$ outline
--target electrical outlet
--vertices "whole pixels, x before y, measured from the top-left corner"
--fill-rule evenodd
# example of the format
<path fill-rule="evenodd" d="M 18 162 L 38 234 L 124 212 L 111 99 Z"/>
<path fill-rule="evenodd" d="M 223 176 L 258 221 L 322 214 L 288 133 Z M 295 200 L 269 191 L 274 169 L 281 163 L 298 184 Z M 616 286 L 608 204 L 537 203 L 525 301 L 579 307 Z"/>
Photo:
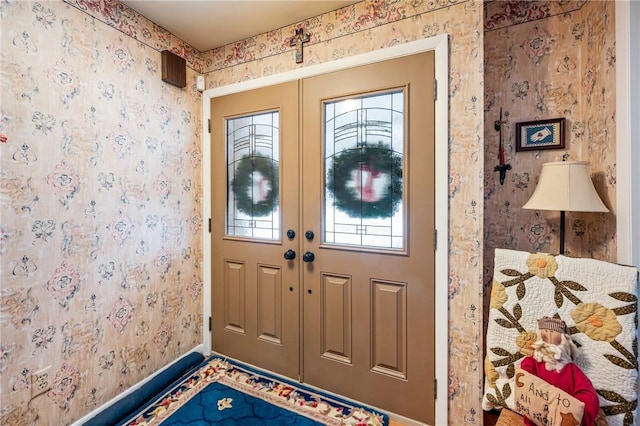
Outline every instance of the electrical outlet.
<path fill-rule="evenodd" d="M 31 374 L 31 399 L 42 394 L 49 390 L 51 386 L 51 379 L 50 374 L 51 366 L 47 366 Z"/>

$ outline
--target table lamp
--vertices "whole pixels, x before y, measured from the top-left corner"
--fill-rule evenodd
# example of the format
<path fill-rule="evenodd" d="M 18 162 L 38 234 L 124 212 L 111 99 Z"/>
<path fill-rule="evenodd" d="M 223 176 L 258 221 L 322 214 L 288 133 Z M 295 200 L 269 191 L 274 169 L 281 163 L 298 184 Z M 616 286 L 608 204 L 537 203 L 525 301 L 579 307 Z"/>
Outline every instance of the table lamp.
<path fill-rule="evenodd" d="M 560 211 L 560 254 L 564 254 L 565 216 L 565 211 L 590 212 L 608 212 L 608 209 L 601 200 L 594 187 L 588 171 L 587 162 L 581 161 L 558 161 L 543 164 L 538 184 L 531 197 L 522 208 L 524 209 Z"/>

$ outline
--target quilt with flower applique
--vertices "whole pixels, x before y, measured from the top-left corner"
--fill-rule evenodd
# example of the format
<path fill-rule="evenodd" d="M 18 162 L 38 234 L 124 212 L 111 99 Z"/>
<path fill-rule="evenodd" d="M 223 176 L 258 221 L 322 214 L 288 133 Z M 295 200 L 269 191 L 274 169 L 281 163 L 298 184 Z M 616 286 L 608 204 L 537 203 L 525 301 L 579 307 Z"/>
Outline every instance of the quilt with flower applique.
<path fill-rule="evenodd" d="M 150 404 L 143 408 L 123 424 L 129 426 L 214 424 L 221 425 L 325 425 L 382 426 L 388 425 L 388 416 L 364 406 L 359 406 L 307 388 L 301 384 L 274 377 L 266 372 L 235 362 L 230 362 L 214 356 L 207 360 L 198 368 Z"/>
<path fill-rule="evenodd" d="M 544 316 L 560 318 L 567 324 L 569 334 L 580 349 L 579 357 L 574 361 L 590 379 L 599 396 L 601 407 L 610 425 L 633 425 L 637 423 L 638 348 L 637 343 L 637 324 L 638 272 L 636 268 L 597 260 L 502 249 L 496 249 L 486 338 L 485 379 L 482 405 L 484 410 L 514 408 L 514 374 L 524 357 L 533 353 L 531 345 L 536 340 L 537 320 Z"/>

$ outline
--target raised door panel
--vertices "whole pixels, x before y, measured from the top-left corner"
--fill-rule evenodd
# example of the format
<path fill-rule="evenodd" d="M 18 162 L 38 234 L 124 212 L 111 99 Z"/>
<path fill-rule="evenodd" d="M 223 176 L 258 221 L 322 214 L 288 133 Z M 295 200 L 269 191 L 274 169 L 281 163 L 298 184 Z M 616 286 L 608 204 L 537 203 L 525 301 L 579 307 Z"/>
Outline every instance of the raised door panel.
<path fill-rule="evenodd" d="M 372 317 L 370 333 L 372 337 L 371 347 L 372 359 L 372 371 L 393 376 L 402 379 L 407 379 L 407 315 L 406 284 L 377 281 L 372 281 L 372 298 L 371 303 Z"/>
<path fill-rule="evenodd" d="M 339 276 L 322 273 L 322 285 L 320 298 L 321 312 L 320 320 L 322 353 L 323 357 L 348 364 L 352 362 L 351 356 L 352 352 L 352 329 L 353 325 L 351 303 L 351 281 L 349 276 Z"/>
<path fill-rule="evenodd" d="M 258 265 L 257 325 L 258 329 L 258 338 L 274 344 L 282 344 L 282 318 L 284 314 L 282 307 L 282 294 L 283 286 L 281 268 L 269 265 Z"/>

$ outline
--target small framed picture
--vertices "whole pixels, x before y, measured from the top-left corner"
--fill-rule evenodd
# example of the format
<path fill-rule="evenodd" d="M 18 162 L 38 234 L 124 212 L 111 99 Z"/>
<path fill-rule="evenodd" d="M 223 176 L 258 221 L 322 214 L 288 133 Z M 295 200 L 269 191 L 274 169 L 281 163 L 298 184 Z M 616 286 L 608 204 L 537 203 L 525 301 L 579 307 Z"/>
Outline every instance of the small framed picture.
<path fill-rule="evenodd" d="M 556 118 L 554 119 L 540 120 L 516 123 L 516 151 L 526 151 L 552 149 L 561 149 L 565 148 L 565 118 Z"/>

